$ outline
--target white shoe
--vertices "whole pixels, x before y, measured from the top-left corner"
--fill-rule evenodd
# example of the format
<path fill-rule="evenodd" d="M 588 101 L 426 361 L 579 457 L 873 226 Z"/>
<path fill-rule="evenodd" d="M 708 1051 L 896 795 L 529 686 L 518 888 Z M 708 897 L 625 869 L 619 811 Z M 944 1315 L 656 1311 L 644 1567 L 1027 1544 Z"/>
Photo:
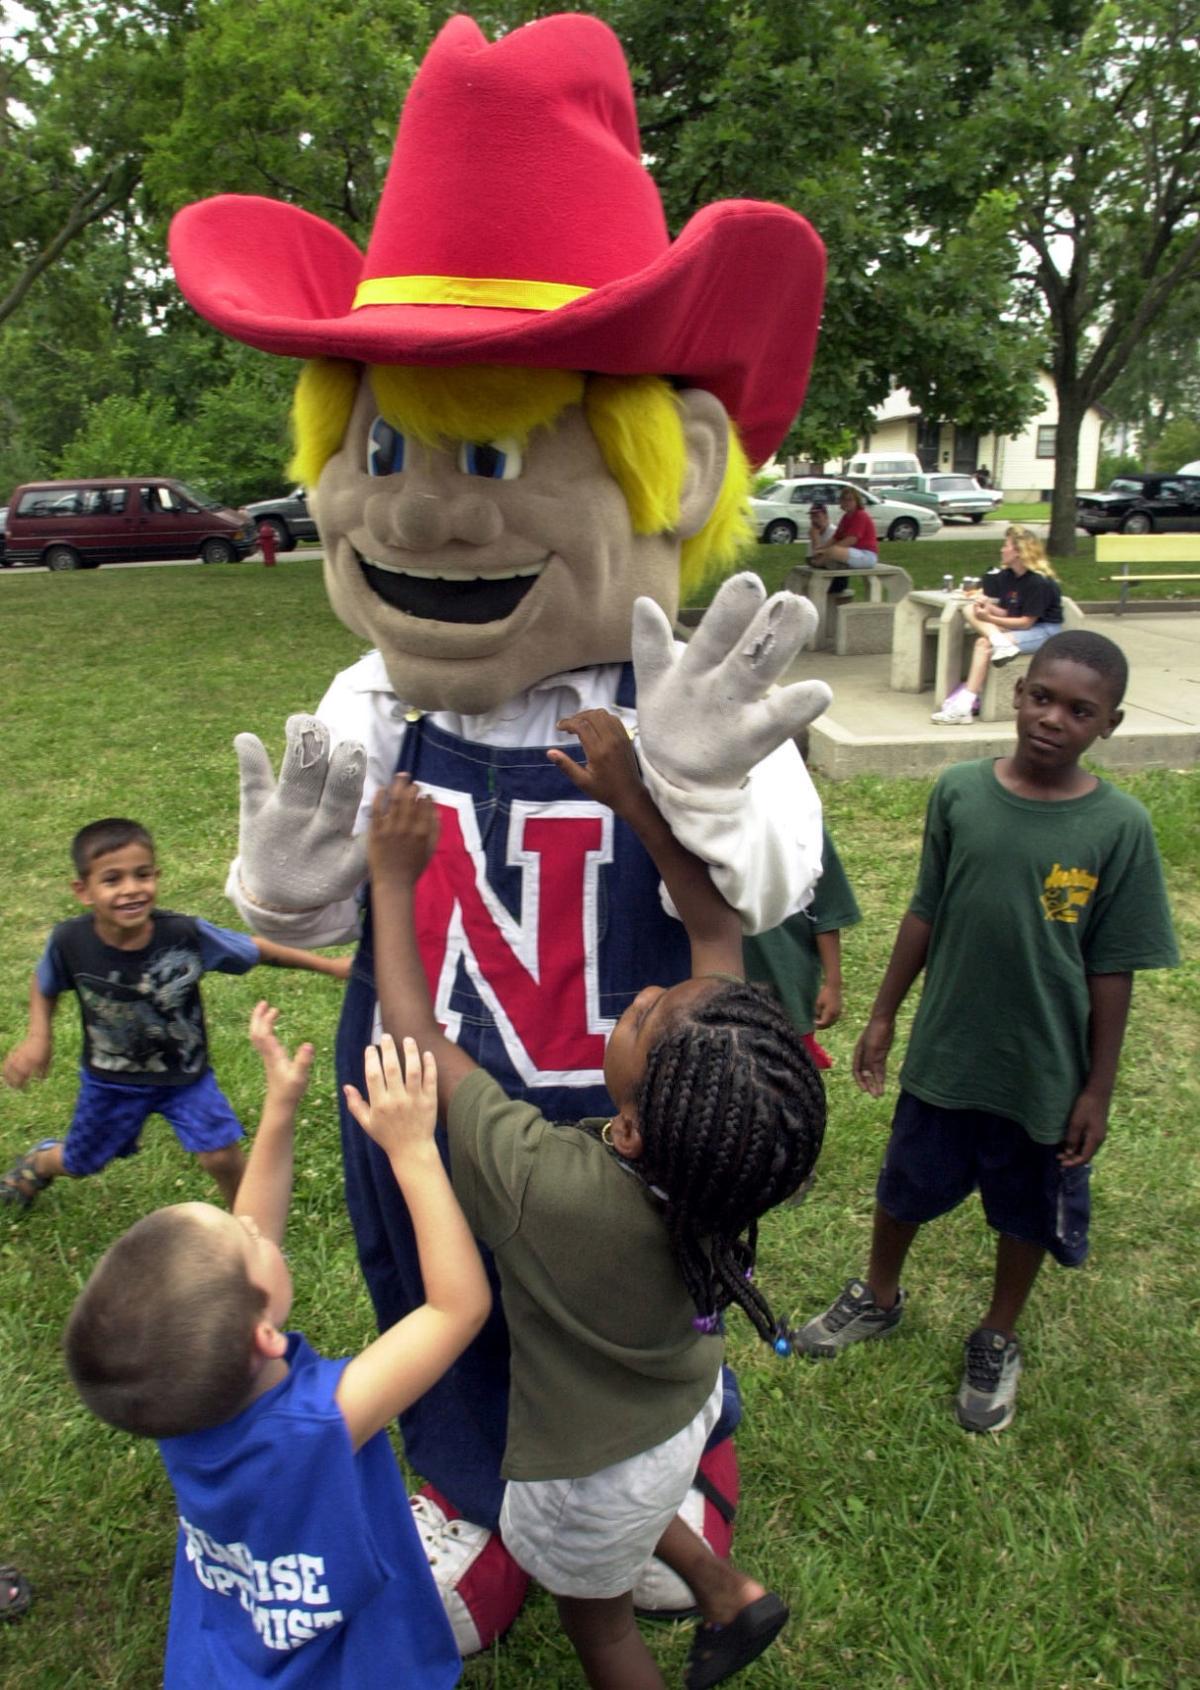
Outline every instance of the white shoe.
<path fill-rule="evenodd" d="M 1010 662 L 1020 655 L 1020 648 L 1013 642 L 1007 641 L 993 643 L 990 661 L 993 666 L 1001 666 Z"/>
<path fill-rule="evenodd" d="M 974 719 L 970 706 L 962 707 L 947 705 L 942 710 L 932 713 L 931 722 L 940 725 L 970 725 Z"/>

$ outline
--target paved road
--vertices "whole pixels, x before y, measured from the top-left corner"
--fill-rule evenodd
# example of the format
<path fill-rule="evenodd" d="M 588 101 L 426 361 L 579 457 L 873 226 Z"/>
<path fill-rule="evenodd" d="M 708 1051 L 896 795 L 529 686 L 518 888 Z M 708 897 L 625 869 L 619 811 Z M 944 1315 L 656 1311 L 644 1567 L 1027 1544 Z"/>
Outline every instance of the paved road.
<path fill-rule="evenodd" d="M 105 571 L 164 567 L 168 568 L 200 566 L 199 558 L 183 559 L 166 559 L 160 560 L 144 559 L 133 561 L 107 563 L 102 566 Z M 46 572 L 41 565 L 26 566 L 0 569 L 0 579 L 35 572 L 42 573 Z M 319 550 L 305 549 L 293 555 L 320 559 L 323 555 Z M 260 554 L 255 554 L 245 561 L 249 566 L 264 567 Z M 278 560 L 280 565 L 286 565 L 289 554 Z"/>

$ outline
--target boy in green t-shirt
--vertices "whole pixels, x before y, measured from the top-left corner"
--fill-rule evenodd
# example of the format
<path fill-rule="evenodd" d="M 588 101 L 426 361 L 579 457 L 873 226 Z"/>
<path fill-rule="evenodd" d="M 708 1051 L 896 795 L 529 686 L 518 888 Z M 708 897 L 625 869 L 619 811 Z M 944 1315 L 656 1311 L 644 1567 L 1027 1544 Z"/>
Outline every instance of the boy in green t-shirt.
<path fill-rule="evenodd" d="M 809 906 L 774 929 L 743 939 L 744 975 L 749 982 L 770 987 L 800 1034 L 817 1067 L 827 1071 L 834 1063 L 815 1035 L 839 1021 L 842 1011 L 841 929 L 858 924 L 862 917 L 851 886 L 828 830 L 823 828 L 822 873 Z M 809 760 L 809 735 L 806 729 L 795 736 L 795 742 L 806 765 Z"/>
<path fill-rule="evenodd" d="M 1178 959 L 1150 817 L 1138 802 L 1080 767 L 1079 757 L 1118 726 L 1128 667 L 1119 647 L 1103 636 L 1080 630 L 1061 633 L 1041 647 L 1016 692 L 1017 746 L 1008 758 L 956 765 L 941 776 L 930 799 L 917 888 L 852 1063 L 857 1083 L 872 1096 L 881 1096 L 898 1007 L 923 967 L 925 982 L 900 1075 L 901 1092 L 878 1185 L 870 1260 L 864 1280 L 850 1280 L 833 1304 L 798 1333 L 797 1346 L 813 1357 L 832 1357 L 849 1344 L 896 1328 L 903 1310 L 900 1270 L 920 1226 L 957 1206 L 978 1185 L 986 1217 L 999 1236 L 992 1304 L 965 1343 L 965 1371 L 955 1404 L 965 1429 L 999 1431 L 1013 1420 L 1021 1354 L 1015 1327 L 1047 1250 L 1064 1266 L 1079 1265 L 1087 1254 L 1089 1164 L 1104 1141 L 1135 969 L 1173 966 Z"/>

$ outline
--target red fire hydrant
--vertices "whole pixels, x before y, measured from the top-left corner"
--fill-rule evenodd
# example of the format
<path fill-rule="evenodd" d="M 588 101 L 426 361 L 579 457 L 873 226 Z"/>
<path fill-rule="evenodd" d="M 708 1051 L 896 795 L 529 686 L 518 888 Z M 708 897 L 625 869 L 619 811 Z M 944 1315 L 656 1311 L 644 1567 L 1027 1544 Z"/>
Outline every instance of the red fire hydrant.
<path fill-rule="evenodd" d="M 257 533 L 263 556 L 264 567 L 274 567 L 276 563 L 276 532 L 273 524 L 265 521 L 258 526 Z"/>

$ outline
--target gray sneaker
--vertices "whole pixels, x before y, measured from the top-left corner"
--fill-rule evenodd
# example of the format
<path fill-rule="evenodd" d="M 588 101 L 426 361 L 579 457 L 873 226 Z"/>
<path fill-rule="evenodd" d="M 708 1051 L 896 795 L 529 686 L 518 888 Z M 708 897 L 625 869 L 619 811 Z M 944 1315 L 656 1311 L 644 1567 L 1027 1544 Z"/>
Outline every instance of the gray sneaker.
<path fill-rule="evenodd" d="M 868 1287 L 862 1281 L 850 1280 L 825 1312 L 809 1321 L 794 1337 L 796 1348 L 813 1358 L 830 1358 L 854 1342 L 882 1335 L 895 1328 L 902 1316 L 905 1293 L 900 1289 L 893 1307 L 885 1310 L 879 1307 Z"/>
<path fill-rule="evenodd" d="M 973 1431 L 1001 1431 L 1011 1423 L 1015 1414 L 1017 1381 L 1022 1367 L 1020 1347 L 1016 1339 L 1009 1339 L 1000 1331 L 980 1327 L 965 1340 L 964 1373 L 955 1404 L 956 1415 L 961 1427 Z"/>

